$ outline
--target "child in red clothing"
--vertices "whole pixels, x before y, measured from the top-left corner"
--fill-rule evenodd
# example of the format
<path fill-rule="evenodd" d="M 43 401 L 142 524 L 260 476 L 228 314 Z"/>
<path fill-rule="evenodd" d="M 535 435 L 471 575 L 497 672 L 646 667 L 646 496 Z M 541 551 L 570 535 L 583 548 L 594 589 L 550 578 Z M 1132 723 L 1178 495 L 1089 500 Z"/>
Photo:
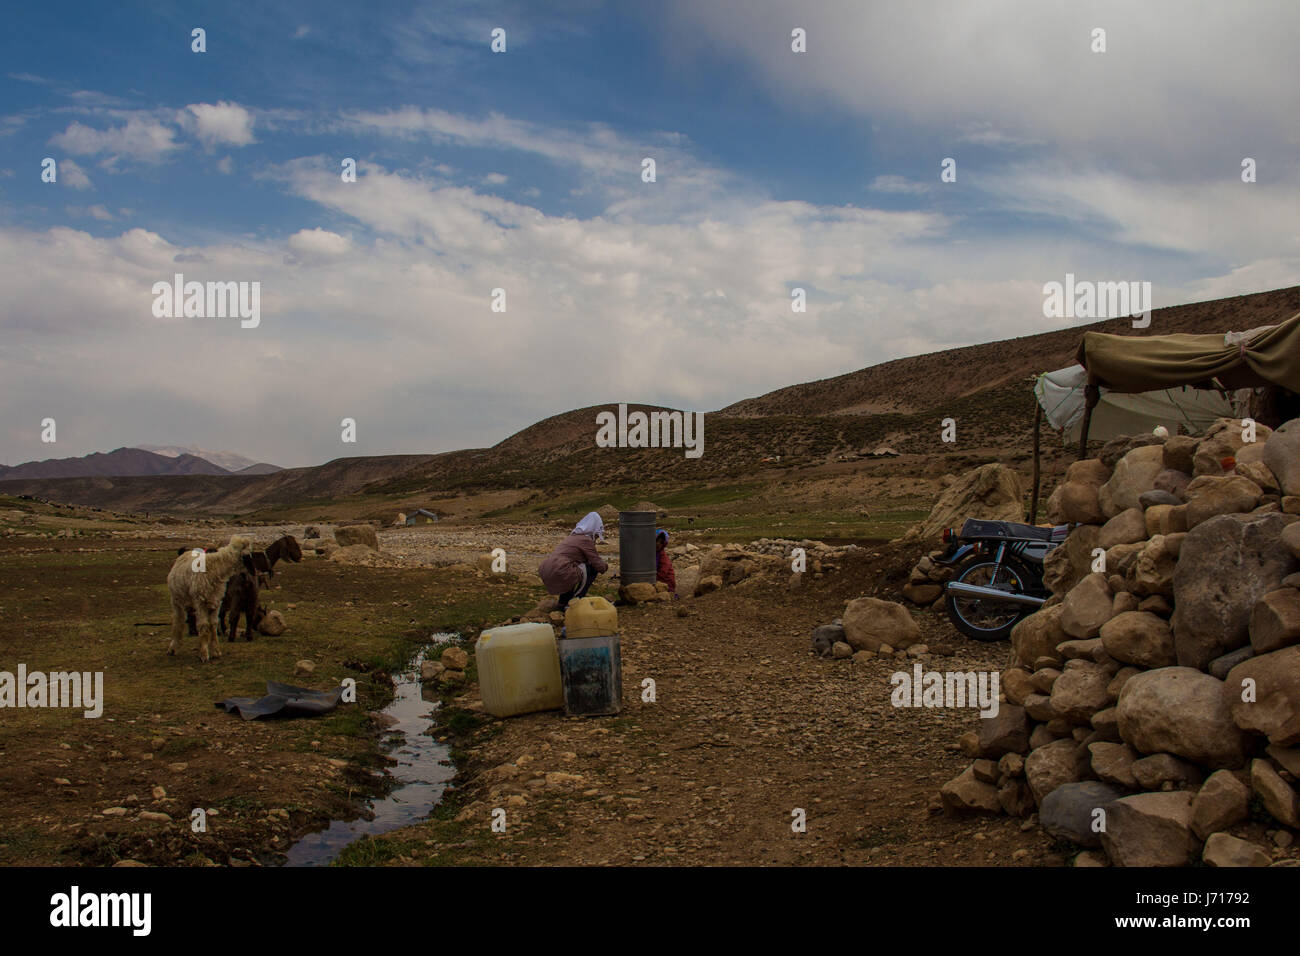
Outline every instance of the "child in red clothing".
<path fill-rule="evenodd" d="M 675 571 L 671 559 L 666 550 L 668 539 L 668 533 L 660 528 L 656 532 L 657 569 L 656 580 L 664 583 L 676 599 L 676 590 Z"/>

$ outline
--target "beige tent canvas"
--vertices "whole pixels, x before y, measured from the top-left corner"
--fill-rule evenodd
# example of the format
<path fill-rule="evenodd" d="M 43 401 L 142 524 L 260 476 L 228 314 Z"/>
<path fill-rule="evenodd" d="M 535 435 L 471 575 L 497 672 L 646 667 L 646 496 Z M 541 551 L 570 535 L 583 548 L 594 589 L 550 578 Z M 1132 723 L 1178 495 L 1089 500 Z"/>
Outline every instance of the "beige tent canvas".
<path fill-rule="evenodd" d="M 1220 417 L 1239 417 L 1244 414 L 1229 397 L 1218 391 L 1184 387 L 1137 393 L 1116 392 L 1103 387 L 1088 430 L 1092 439 L 1107 440 L 1114 437 L 1149 432 L 1162 425 L 1172 434 L 1177 434 L 1180 426 L 1190 434 L 1200 434 Z M 1088 383 L 1088 371 L 1081 366 L 1073 366 L 1040 375 L 1035 384 L 1035 394 L 1048 424 L 1062 432 L 1064 441 L 1078 441 L 1085 410 L 1085 387 Z"/>
<path fill-rule="evenodd" d="M 1085 333 L 1075 358 L 1088 371 L 1089 383 L 1118 392 L 1138 393 L 1185 386 L 1204 387 L 1214 384 L 1226 390 L 1274 385 L 1300 394 L 1300 313 L 1284 322 L 1247 331 L 1218 334 L 1177 334 L 1146 336 L 1127 336 L 1090 332 Z"/>

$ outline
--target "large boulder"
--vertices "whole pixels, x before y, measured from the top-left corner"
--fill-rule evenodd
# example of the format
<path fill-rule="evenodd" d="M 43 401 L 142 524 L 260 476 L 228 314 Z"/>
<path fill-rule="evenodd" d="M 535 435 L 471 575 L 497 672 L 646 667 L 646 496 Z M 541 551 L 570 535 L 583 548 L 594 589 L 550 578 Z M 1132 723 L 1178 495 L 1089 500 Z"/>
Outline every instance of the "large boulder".
<path fill-rule="evenodd" d="M 1177 663 L 1172 631 L 1167 622 L 1155 614 L 1142 611 L 1129 611 L 1118 614 L 1103 625 L 1099 633 L 1106 653 L 1120 662 L 1143 668 L 1163 668 Z"/>
<path fill-rule="evenodd" d="M 940 496 L 927 519 L 909 530 L 903 540 L 927 540 L 939 538 L 946 528 L 958 526 L 967 518 L 975 518 L 1014 521 L 1023 521 L 1025 512 L 1019 475 L 1001 463 L 991 463 L 969 471 L 957 477 Z"/>
<path fill-rule="evenodd" d="M 1167 493 L 1182 502 L 1185 491 L 1191 480 L 1190 474 L 1182 471 L 1167 468 L 1158 473 L 1154 481 L 1154 490 Z"/>
<path fill-rule="evenodd" d="M 1185 536 L 1173 577 L 1174 613 L 1172 619 L 1178 664 L 1204 670 L 1212 660 L 1249 642 L 1249 620 L 1256 602 L 1297 568 L 1297 561 L 1280 539 L 1289 518 L 1275 513 L 1255 516 L 1222 515 L 1203 522 Z"/>
<path fill-rule="evenodd" d="M 1114 865 L 1132 867 L 1163 866 L 1183 866 L 1189 863 L 1199 842 L 1191 829 L 1191 795 L 1185 791 L 1136 794 L 1116 800 L 1105 807 L 1105 829 L 1101 836 L 1102 847 Z"/>
<path fill-rule="evenodd" d="M 896 649 L 904 649 L 920 641 L 922 633 L 905 606 L 897 603 L 870 597 L 863 597 L 848 602 L 842 617 L 845 639 L 855 651 L 865 650 L 878 651 L 881 645 L 887 644 Z"/>
<path fill-rule="evenodd" d="M 1002 811 L 997 789 L 994 785 L 976 778 L 974 764 L 957 777 L 944 784 L 940 790 L 940 797 L 945 808 L 952 812 L 978 812 L 996 814 Z"/>
<path fill-rule="evenodd" d="M 1128 744 L 1106 741 L 1095 741 L 1087 745 L 1091 756 L 1091 766 L 1093 771 L 1100 780 L 1131 790 L 1139 788 L 1132 769 L 1139 756 Z"/>
<path fill-rule="evenodd" d="M 1040 610 L 1024 618 L 1014 626 L 1010 637 L 1013 653 L 1013 663 L 1032 667 L 1040 657 L 1049 657 L 1059 662 L 1062 658 L 1056 647 L 1067 638 L 1060 622 L 1063 606 L 1058 604 Z"/>
<path fill-rule="evenodd" d="M 1172 470 L 1190 476 L 1194 469 L 1194 456 L 1196 448 L 1201 439 L 1194 436 L 1171 436 L 1164 444 L 1162 448 L 1163 467 L 1167 470 Z"/>
<path fill-rule="evenodd" d="M 354 545 L 363 545 L 374 550 L 380 549 L 376 529 L 370 524 L 358 524 L 335 528 L 334 537 L 340 547 L 348 547 Z"/>
<path fill-rule="evenodd" d="M 1114 604 L 1113 593 L 1109 586 L 1106 573 L 1091 573 L 1080 581 L 1066 596 L 1062 603 L 1061 626 L 1065 633 L 1071 637 L 1085 639 L 1096 637 L 1102 625 L 1112 616 Z"/>
<path fill-rule="evenodd" d="M 1239 450 L 1246 444 L 1241 419 L 1220 418 L 1208 428 L 1196 448 L 1193 460 L 1193 474 L 1217 476 L 1224 474 L 1222 463 L 1225 458 L 1235 458 Z M 1255 438 L 1257 442 L 1266 442 L 1273 433 L 1267 426 L 1255 425 Z"/>
<path fill-rule="evenodd" d="M 1236 723 L 1224 692 L 1225 684 L 1212 676 L 1187 667 L 1165 667 L 1140 673 L 1127 680 L 1120 692 L 1117 713 L 1120 736 L 1138 751 L 1146 754 L 1169 753 L 1213 769 L 1242 766 L 1246 758 L 1247 738 Z"/>
<path fill-rule="evenodd" d="M 1268 438 L 1264 448 L 1263 460 L 1280 484 L 1283 494 L 1289 496 L 1300 496 L 1300 419 L 1292 419 L 1282 425 Z"/>
<path fill-rule="evenodd" d="M 735 584 L 751 575 L 758 565 L 759 555 L 739 548 L 725 547 L 712 549 L 705 553 L 701 561 L 699 572 L 701 578 L 718 577 L 727 585 Z"/>
<path fill-rule="evenodd" d="M 1123 796 L 1123 792 L 1110 784 L 1094 781 L 1082 781 L 1060 785 L 1043 799 L 1039 811 L 1040 824 L 1052 836 L 1086 847 L 1100 847 L 1100 827 L 1094 828 L 1102 818 L 1097 811 Z"/>
<path fill-rule="evenodd" d="M 1223 683 L 1222 694 L 1234 722 L 1239 728 L 1266 736 L 1271 744 L 1281 747 L 1290 747 L 1300 743 L 1300 645 L 1294 645 L 1271 653 L 1249 658 L 1231 669 Z"/>
<path fill-rule="evenodd" d="M 1128 508 L 1140 508 L 1139 496 L 1144 492 L 1153 490 L 1156 475 L 1164 469 L 1162 445 L 1148 445 L 1131 450 L 1118 461 L 1111 476 L 1098 492 L 1098 500 L 1104 515 L 1108 518 L 1112 518 Z"/>
<path fill-rule="evenodd" d="M 1084 577 L 1090 573 L 1093 560 L 1093 551 L 1098 545 L 1101 528 L 1096 525 L 1084 524 L 1073 529 L 1062 544 L 1050 551 L 1044 561 L 1044 584 L 1054 594 L 1065 595 Z"/>
<path fill-rule="evenodd" d="M 1115 545 L 1132 543 L 1145 540 L 1148 536 L 1145 517 L 1142 507 L 1134 507 L 1123 511 L 1106 522 L 1098 536 L 1097 546 L 1107 550 Z"/>
<path fill-rule="evenodd" d="M 1082 660 L 1072 660 L 1067 662 L 1064 670 L 1052 685 L 1050 698 L 1052 712 L 1058 717 L 1078 725 L 1088 724 L 1095 713 L 1106 708 L 1110 702 L 1107 690 L 1111 675 L 1102 665 Z"/>
<path fill-rule="evenodd" d="M 1185 515 L 1186 524 L 1189 531 L 1201 523 L 1219 515 L 1249 512 L 1257 506 L 1263 493 L 1258 485 L 1246 478 L 1235 474 L 1216 476 L 1201 476 L 1192 481 L 1186 491 L 1187 505 Z"/>
<path fill-rule="evenodd" d="M 1132 585 L 1135 592 L 1145 596 L 1159 595 L 1166 597 L 1173 597 L 1173 577 L 1177 562 L 1177 554 L 1170 548 L 1172 535 L 1157 534 L 1144 544 L 1133 567 Z"/>
<path fill-rule="evenodd" d="M 1256 758 L 1251 765 L 1251 779 L 1252 789 L 1259 798 L 1265 810 L 1281 823 L 1291 828 L 1300 827 L 1300 797 L 1281 777 L 1268 761 Z"/>
<path fill-rule="evenodd" d="M 1289 587 L 1269 592 L 1253 608 L 1250 619 L 1249 628 L 1251 646 L 1257 654 L 1265 654 L 1300 642 L 1300 591 Z"/>
<path fill-rule="evenodd" d="M 980 756 L 984 758 L 998 759 L 1008 753 L 1022 754 L 1028 750 L 1029 730 L 1028 717 L 1023 707 L 1012 704 L 1002 704 L 995 715 L 980 719 L 978 725 L 978 744 Z"/>
<path fill-rule="evenodd" d="M 1047 519 L 1054 523 L 1102 524 L 1105 520 L 1098 499 L 1099 488 L 1110 478 L 1111 468 L 1096 459 L 1083 459 L 1070 465 L 1062 482 L 1049 497 L 1046 506 Z"/>
<path fill-rule="evenodd" d="M 1250 790 L 1229 770 L 1219 770 L 1208 778 L 1197 793 L 1192 804 L 1192 827 L 1197 836 L 1204 840 L 1212 833 L 1223 830 L 1247 818 Z"/>
<path fill-rule="evenodd" d="M 1062 785 L 1078 781 L 1092 771 L 1087 760 L 1087 750 L 1083 751 L 1084 759 L 1080 759 L 1080 747 L 1071 737 L 1065 737 L 1045 744 L 1030 752 L 1025 763 L 1025 774 L 1035 801 L 1040 806 L 1047 795 Z"/>

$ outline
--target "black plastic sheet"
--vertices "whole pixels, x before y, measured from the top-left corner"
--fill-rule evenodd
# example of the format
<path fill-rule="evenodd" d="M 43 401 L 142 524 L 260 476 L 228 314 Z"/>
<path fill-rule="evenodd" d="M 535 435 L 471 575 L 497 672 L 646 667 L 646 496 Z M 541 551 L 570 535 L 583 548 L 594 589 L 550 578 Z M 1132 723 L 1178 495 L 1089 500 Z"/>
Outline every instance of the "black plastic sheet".
<path fill-rule="evenodd" d="M 245 721 L 274 716 L 287 718 L 317 716 L 334 710 L 341 701 L 344 688 L 340 686 L 330 691 L 317 691 L 267 680 L 267 695 L 261 698 L 248 698 L 234 697 L 216 702 L 215 706 L 223 708 L 229 713 L 238 713 Z"/>

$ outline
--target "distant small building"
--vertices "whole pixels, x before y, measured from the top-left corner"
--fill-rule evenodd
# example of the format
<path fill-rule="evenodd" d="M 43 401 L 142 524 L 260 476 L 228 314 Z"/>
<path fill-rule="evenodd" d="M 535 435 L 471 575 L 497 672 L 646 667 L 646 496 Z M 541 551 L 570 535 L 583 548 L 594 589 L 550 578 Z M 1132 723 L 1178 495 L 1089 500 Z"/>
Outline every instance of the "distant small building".
<path fill-rule="evenodd" d="M 435 513 L 425 509 L 419 509 L 407 516 L 405 523 L 408 526 L 413 526 L 417 524 L 417 518 L 423 516 L 425 519 L 425 523 L 434 523 L 439 521 L 439 516 Z"/>

